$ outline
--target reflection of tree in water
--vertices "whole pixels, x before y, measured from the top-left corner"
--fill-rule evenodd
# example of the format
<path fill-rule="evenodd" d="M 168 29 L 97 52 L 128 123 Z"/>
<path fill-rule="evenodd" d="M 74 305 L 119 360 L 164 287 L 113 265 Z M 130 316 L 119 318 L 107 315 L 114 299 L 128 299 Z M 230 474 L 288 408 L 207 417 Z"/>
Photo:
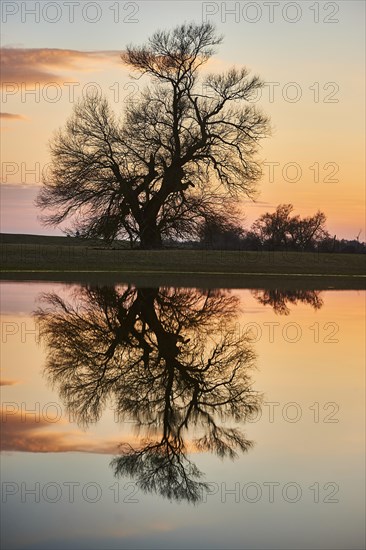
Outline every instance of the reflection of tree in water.
<path fill-rule="evenodd" d="M 88 287 L 75 290 L 72 306 L 55 294 L 43 295 L 44 306 L 35 313 L 48 347 L 46 373 L 57 387 L 70 412 L 84 425 L 97 420 L 110 398 L 120 418 L 133 418 L 143 438 L 140 447 L 134 448 L 126 443 L 121 445 L 121 454 L 112 461 L 116 475 L 131 475 L 145 492 L 156 492 L 171 499 L 199 502 L 206 484 L 200 481 L 202 474 L 187 456 L 189 450 L 212 452 L 220 456 L 234 458 L 238 451 L 247 451 L 252 444 L 237 427 L 230 427 L 230 422 L 243 422 L 260 408 L 260 397 L 251 388 L 250 370 L 254 367 L 255 356 L 245 336 L 239 336 L 231 327 L 238 311 L 238 299 L 223 291 L 203 291 L 192 289 L 138 289 L 130 287 Z M 194 438 L 187 430 L 195 427 Z M 188 435 L 191 444 L 185 443 Z"/>
<path fill-rule="evenodd" d="M 265 306 L 270 305 L 274 310 L 276 314 L 287 315 L 291 312 L 287 304 L 297 304 L 297 302 L 308 304 L 316 310 L 320 309 L 323 305 L 323 300 L 320 296 L 321 291 L 309 290 L 290 290 L 275 289 L 271 290 L 251 290 L 252 294 L 258 302 Z"/>

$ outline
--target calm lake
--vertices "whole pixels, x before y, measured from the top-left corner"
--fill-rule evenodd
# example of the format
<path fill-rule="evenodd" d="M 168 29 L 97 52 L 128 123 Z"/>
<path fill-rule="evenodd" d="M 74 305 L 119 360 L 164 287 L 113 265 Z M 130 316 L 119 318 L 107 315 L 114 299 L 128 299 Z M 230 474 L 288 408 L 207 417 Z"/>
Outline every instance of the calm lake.
<path fill-rule="evenodd" d="M 4 549 L 259 549 L 364 549 L 365 540 L 365 291 L 170 288 L 166 287 L 144 288 L 122 283 L 111 286 L 32 282 L 1 282 L 2 331 L 1 362 L 2 435 L 1 474 L 2 503 L 1 542 Z"/>

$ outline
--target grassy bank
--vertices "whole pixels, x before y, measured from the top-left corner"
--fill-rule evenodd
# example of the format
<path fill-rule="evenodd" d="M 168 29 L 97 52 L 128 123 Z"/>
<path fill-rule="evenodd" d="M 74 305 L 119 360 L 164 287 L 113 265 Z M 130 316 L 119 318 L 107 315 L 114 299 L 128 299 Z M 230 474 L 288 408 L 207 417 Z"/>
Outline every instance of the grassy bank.
<path fill-rule="evenodd" d="M 244 279 L 263 278 L 287 279 L 297 281 L 308 279 L 318 280 L 320 284 L 324 277 L 334 282 L 341 280 L 358 281 L 357 286 L 364 286 L 365 263 L 366 257 L 362 255 L 304 253 L 290 252 L 260 252 L 171 249 L 156 251 L 131 250 L 123 248 L 123 244 L 109 248 L 97 241 L 88 241 L 63 237 L 55 237 L 20 235 L 1 235 L 1 261 L 2 278 L 22 277 L 22 274 L 32 274 L 31 278 L 57 279 L 61 277 L 82 278 L 108 273 L 147 280 L 161 279 L 162 275 L 173 280 L 181 280 L 193 277 L 205 280 L 220 279 L 238 283 Z"/>

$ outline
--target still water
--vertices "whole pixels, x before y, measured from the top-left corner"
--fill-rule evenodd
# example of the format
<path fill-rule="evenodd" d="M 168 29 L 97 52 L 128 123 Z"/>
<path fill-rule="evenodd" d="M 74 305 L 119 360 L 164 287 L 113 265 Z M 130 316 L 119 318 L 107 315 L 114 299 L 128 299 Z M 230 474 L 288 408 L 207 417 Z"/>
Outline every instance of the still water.
<path fill-rule="evenodd" d="M 1 284 L 2 323 L 1 370 L 2 424 L 1 482 L 2 496 L 1 535 L 3 549 L 222 549 L 364 549 L 365 485 L 364 431 L 365 427 L 365 291 L 339 291 L 169 288 L 140 288 L 122 283 L 111 286 L 5 282 Z"/>

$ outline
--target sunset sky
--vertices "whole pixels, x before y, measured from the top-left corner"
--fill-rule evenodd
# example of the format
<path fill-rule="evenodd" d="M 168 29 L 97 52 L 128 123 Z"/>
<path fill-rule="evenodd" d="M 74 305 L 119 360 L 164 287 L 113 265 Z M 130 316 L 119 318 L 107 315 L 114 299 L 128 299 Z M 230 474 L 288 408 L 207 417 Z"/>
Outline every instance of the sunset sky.
<path fill-rule="evenodd" d="M 272 211 L 279 203 L 293 203 L 296 213 L 309 216 L 319 209 L 325 212 L 330 233 L 339 237 L 355 238 L 361 229 L 360 240 L 365 241 L 364 124 L 364 5 L 363 1 L 313 2 L 152 2 L 106 2 L 2 2 L 2 66 L 1 163 L 2 203 L 1 232 L 61 234 L 60 230 L 46 229 L 40 225 L 33 202 L 49 163 L 48 142 L 54 131 L 65 123 L 76 101 L 94 83 L 109 99 L 117 113 L 123 113 L 125 99 L 139 93 L 141 82 L 134 81 L 120 61 L 120 54 L 128 43 L 144 43 L 152 32 L 160 28 L 170 28 L 185 21 L 213 21 L 224 36 L 224 42 L 205 70 L 222 71 L 233 65 L 248 67 L 267 83 L 256 103 L 272 118 L 272 136 L 263 143 L 259 156 L 265 163 L 257 203 L 246 201 L 243 206 L 247 226 L 264 211 Z"/>

